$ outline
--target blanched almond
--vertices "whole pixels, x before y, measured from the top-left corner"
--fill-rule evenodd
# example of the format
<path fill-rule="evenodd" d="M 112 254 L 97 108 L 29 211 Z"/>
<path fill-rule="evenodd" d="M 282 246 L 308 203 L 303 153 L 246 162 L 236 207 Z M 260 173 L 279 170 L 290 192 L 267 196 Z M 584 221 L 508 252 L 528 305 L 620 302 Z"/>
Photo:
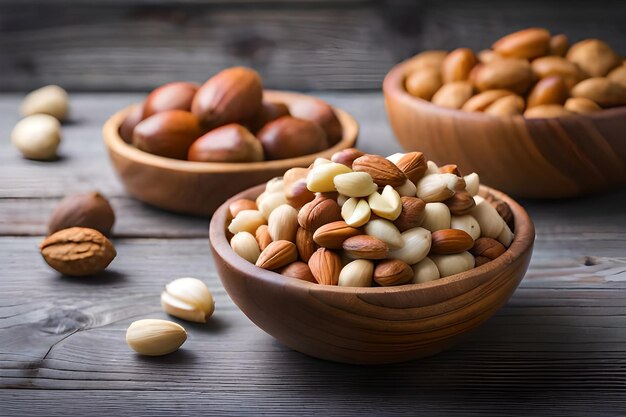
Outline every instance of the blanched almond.
<path fill-rule="evenodd" d="M 402 233 L 402 237 L 404 242 L 404 246 L 398 249 L 389 252 L 389 258 L 398 259 L 410 265 L 412 265 L 420 261 L 426 257 L 431 247 L 431 233 L 427 230 L 418 226 L 417 228 L 410 229 Z"/>
<path fill-rule="evenodd" d="M 441 277 L 446 277 L 472 269 L 475 265 L 475 258 L 468 252 L 461 252 L 461 253 L 449 255 L 433 255 L 431 258 L 436 265 Z"/>
<path fill-rule="evenodd" d="M 377 192 L 370 194 L 367 201 L 372 212 L 381 217 L 392 221 L 397 219 L 402 209 L 401 197 L 391 186 L 387 185 L 381 194 Z"/>
<path fill-rule="evenodd" d="M 438 202 L 434 202 L 432 203 L 426 203 L 424 211 L 424 218 L 420 226 L 432 232 L 439 230 L 450 228 L 451 214 L 448 208 L 445 204 Z"/>
<path fill-rule="evenodd" d="M 230 244 L 233 250 L 240 256 L 248 261 L 255 264 L 261 252 L 259 245 L 255 237 L 251 233 L 244 231 L 235 234 L 231 240 Z"/>
<path fill-rule="evenodd" d="M 346 264 L 341 271 L 338 281 L 338 286 L 361 287 L 367 287 L 371 286 L 374 268 L 374 263 L 371 261 L 363 259 L 357 259 Z"/>
<path fill-rule="evenodd" d="M 261 212 L 257 210 L 241 210 L 237 215 L 231 222 L 227 229 L 232 233 L 235 234 L 243 231 L 251 233 L 255 233 L 256 229 L 261 225 L 266 223 L 265 218 Z"/>
<path fill-rule="evenodd" d="M 371 210 L 367 200 L 356 198 L 350 198 L 341 206 L 341 216 L 348 225 L 354 227 L 361 227 L 369 221 L 371 216 Z"/>
<path fill-rule="evenodd" d="M 334 177 L 334 181 L 335 189 L 340 193 L 349 197 L 366 197 L 376 191 L 378 187 L 374 182 L 371 176 L 365 172 L 349 172 L 351 173 L 341 174 Z"/>
<path fill-rule="evenodd" d="M 375 219 L 369 221 L 365 226 L 365 234 L 375 237 L 384 242 L 392 249 L 400 248 L 404 245 L 404 241 L 399 231 L 393 223 L 384 219 Z"/>
<path fill-rule="evenodd" d="M 413 272 L 413 276 L 412 283 L 416 284 L 421 283 L 429 282 L 440 278 L 439 270 L 434 262 L 428 257 L 423 259 L 423 260 L 412 266 Z"/>

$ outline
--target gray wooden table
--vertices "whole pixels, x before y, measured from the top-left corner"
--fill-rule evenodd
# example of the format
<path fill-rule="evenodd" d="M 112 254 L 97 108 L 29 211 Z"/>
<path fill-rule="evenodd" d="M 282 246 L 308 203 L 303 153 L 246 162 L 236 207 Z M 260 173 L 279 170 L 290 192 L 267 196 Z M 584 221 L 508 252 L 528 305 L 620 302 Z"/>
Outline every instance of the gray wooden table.
<path fill-rule="evenodd" d="M 99 129 L 108 115 L 142 96 L 127 94 L 72 95 L 72 119 L 63 129 L 62 159 L 49 163 L 23 160 L 10 145 L 9 133 L 18 116 L 19 95 L 0 95 L 0 388 L 0 415 L 223 415 L 268 414 L 363 415 L 418 414 L 441 415 L 626 415 L 626 190 L 587 198 L 554 202 L 524 202 L 537 226 L 537 240 L 530 270 L 509 303 L 492 319 L 452 350 L 424 360 L 390 366 L 358 367 L 319 361 L 285 348 L 255 326 L 235 307 L 219 283 L 208 247 L 208 220 L 171 215 L 132 200 L 123 190 L 107 160 Z M 98 189 L 111 198 L 118 217 L 114 240 L 119 254 L 106 273 L 96 279 L 63 278 L 45 265 L 37 250 L 49 212 L 66 193 Z M 162 358 L 139 357 L 127 347 L 124 338 L 127 325 L 140 318 L 168 318 L 161 310 L 158 296 L 165 283 L 180 276 L 194 276 L 205 280 L 216 298 L 216 313 L 207 325 L 184 324 L 191 336 L 179 352 Z M 320 94 L 355 115 L 363 126 L 359 146 L 366 151 L 388 154 L 399 150 L 387 125 L 382 98 L 378 93 Z"/>

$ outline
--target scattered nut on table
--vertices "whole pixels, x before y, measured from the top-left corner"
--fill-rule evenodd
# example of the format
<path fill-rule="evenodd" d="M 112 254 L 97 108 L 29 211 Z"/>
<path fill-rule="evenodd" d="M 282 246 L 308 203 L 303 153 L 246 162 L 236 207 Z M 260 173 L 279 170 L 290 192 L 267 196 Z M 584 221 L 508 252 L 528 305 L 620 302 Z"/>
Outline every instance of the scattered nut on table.
<path fill-rule="evenodd" d="M 61 141 L 61 127 L 59 121 L 52 116 L 45 114 L 37 114 L 26 117 L 17 123 L 12 131 L 11 136 L 12 143 L 22 154 L 26 158 L 36 160 L 51 160 L 56 158 L 57 154 L 57 149 Z"/>
<path fill-rule="evenodd" d="M 209 317 L 213 314 L 215 307 L 213 296 L 206 285 L 199 279 L 188 277 L 177 279 L 167 284 L 161 295 L 161 304 L 165 312 L 175 317 L 194 322 L 205 323 Z"/>
<path fill-rule="evenodd" d="M 47 114 L 61 121 L 65 119 L 67 115 L 69 107 L 69 101 L 67 92 L 62 88 L 56 85 L 48 85 L 35 90 L 26 95 L 22 102 L 20 109 L 23 116 L 29 116 L 37 114 Z"/>
<path fill-rule="evenodd" d="M 115 214 L 108 200 L 98 192 L 94 191 L 93 192 L 79 193 L 66 196 L 57 206 L 51 215 L 48 224 L 48 233 L 51 234 L 63 229 L 74 227 L 83 227 L 97 230 L 105 235 L 110 236 L 112 228 L 115 222 Z"/>
<path fill-rule="evenodd" d="M 187 338 L 187 333 L 183 327 L 176 323 L 170 321 L 154 319 L 144 319 L 133 322 L 128 328 L 126 334 L 126 341 L 130 348 L 140 354 L 150 356 L 161 356 L 177 351 Z"/>

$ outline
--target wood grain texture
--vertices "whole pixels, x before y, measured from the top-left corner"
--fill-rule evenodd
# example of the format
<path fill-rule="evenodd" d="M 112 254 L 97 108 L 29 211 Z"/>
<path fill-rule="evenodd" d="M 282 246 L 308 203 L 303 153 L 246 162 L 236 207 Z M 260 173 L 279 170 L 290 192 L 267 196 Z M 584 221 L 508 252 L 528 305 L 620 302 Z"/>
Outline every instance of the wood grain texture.
<path fill-rule="evenodd" d="M 463 46 L 479 50 L 489 46 L 493 40 L 514 30 L 532 26 L 545 26 L 556 32 L 563 32 L 575 40 L 587 37 L 597 37 L 608 40 L 617 50 L 626 56 L 626 11 L 620 1 L 604 1 L 599 4 L 579 1 L 568 2 L 566 9 L 559 0 L 502 2 L 494 0 L 465 1 L 457 0 L 342 0 L 265 1 L 187 0 L 177 1 L 155 0 L 109 1 L 96 3 L 86 0 L 73 1 L 71 7 L 61 0 L 11 0 L 0 3 L 0 91 L 23 91 L 53 82 L 73 90 L 121 91 L 125 90 L 146 91 L 166 82 L 180 79 L 201 82 L 224 67 L 249 64 L 260 71 L 270 89 L 379 89 L 384 75 L 392 65 L 420 51 L 428 49 L 452 49 Z"/>
<path fill-rule="evenodd" d="M 393 68 L 385 78 L 384 91 L 389 120 L 396 136 L 405 149 L 423 151 L 439 165 L 454 161 L 463 173 L 480 172 L 481 182 L 520 197 L 551 199 L 584 195 L 626 185 L 626 144 L 623 140 L 623 133 L 626 128 L 626 107 L 621 107 L 607 110 L 587 116 L 528 120 L 521 116 L 498 117 L 472 112 L 444 108 L 410 95 L 404 88 L 404 82 L 410 63 L 406 62 Z"/>
<path fill-rule="evenodd" d="M 220 285 L 206 239 L 207 221 L 160 212 L 128 197 L 108 163 L 100 135 L 101 124 L 117 110 L 142 98 L 138 95 L 127 94 L 72 95 L 72 122 L 63 126 L 62 160 L 47 164 L 22 160 L 7 139 L 17 118 L 18 95 L 0 95 L 0 244 L 0 404 L 5 415 L 260 415 L 370 415 L 425 414 L 439 416 L 529 415 L 616 416 L 626 415 L 626 353 L 626 190 L 590 197 L 547 202 L 523 201 L 538 231 L 529 271 L 507 304 L 495 316 L 449 351 L 422 360 L 396 365 L 361 367 L 320 361 L 287 349 L 250 322 L 235 306 Z M 118 214 L 114 240 L 119 253 L 107 274 L 88 281 L 63 278 L 46 267 L 37 250 L 49 211 L 64 194 L 92 189 L 106 190 Z M 158 305 L 158 295 L 167 281 L 185 275 L 202 278 L 216 296 L 215 318 L 206 326 L 184 324 L 191 336 L 178 354 L 154 359 L 140 358 L 124 344 L 126 326 L 138 318 L 167 318 Z M 360 146 L 371 153 L 393 153 L 399 149 L 385 120 L 383 101 L 379 94 L 321 94 L 333 104 L 350 111 L 362 124 Z"/>

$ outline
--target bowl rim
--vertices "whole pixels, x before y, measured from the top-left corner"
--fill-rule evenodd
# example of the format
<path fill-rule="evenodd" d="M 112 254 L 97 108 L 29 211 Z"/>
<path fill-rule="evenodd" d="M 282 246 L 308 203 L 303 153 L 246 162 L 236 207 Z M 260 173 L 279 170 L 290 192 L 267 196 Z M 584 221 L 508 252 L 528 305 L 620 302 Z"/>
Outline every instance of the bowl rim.
<path fill-rule="evenodd" d="M 601 120 L 626 117 L 626 106 L 614 107 L 591 113 L 547 118 L 534 118 L 530 119 L 526 118 L 521 115 L 505 116 L 490 115 L 483 112 L 471 112 L 458 109 L 452 109 L 436 105 L 429 101 L 409 94 L 404 87 L 404 82 L 410 64 L 411 58 L 394 65 L 386 75 L 383 81 L 383 94 L 387 97 L 392 97 L 399 100 L 418 111 L 423 111 L 436 112 L 460 118 L 478 120 L 522 120 L 528 123 L 542 123 L 546 120 L 572 120 L 578 118 L 597 120 Z"/>
<path fill-rule="evenodd" d="M 127 115 L 140 104 L 136 103 L 119 110 L 108 119 L 103 126 L 102 131 L 104 142 L 109 151 L 119 154 L 125 158 L 141 164 L 167 169 L 193 173 L 223 173 L 248 171 L 275 170 L 281 170 L 285 171 L 294 166 L 304 166 L 309 164 L 319 157 L 324 157 L 330 153 L 337 152 L 355 145 L 359 131 L 359 124 L 352 115 L 337 107 L 331 106 L 336 113 L 343 129 L 343 138 L 333 146 L 316 153 L 293 158 L 255 162 L 241 162 L 237 163 L 219 162 L 200 162 L 174 159 L 152 154 L 138 149 L 125 142 L 119 134 L 119 128 Z M 288 103 L 299 99 L 309 99 L 317 97 L 304 94 L 277 90 L 264 90 L 264 99 L 271 101 L 284 101 Z"/>
<path fill-rule="evenodd" d="M 229 268 L 237 270 L 248 276 L 262 281 L 270 285 L 293 287 L 306 291 L 318 291 L 356 295 L 387 294 L 391 295 L 403 292 L 410 292 L 439 287 L 445 287 L 461 281 L 478 277 L 487 272 L 504 270 L 520 256 L 532 249 L 535 238 L 535 231 L 533 222 L 523 207 L 509 196 L 497 190 L 481 185 L 480 189 L 506 202 L 509 206 L 514 216 L 515 234 L 514 240 L 504 253 L 496 259 L 467 271 L 425 283 L 409 284 L 387 287 L 346 287 L 330 285 L 322 285 L 284 276 L 275 272 L 260 268 L 240 257 L 232 249 L 226 237 L 226 226 L 229 205 L 238 199 L 245 198 L 251 198 L 248 194 L 259 195 L 263 190 L 266 184 L 261 184 L 241 192 L 224 202 L 215 212 L 211 220 L 209 234 L 210 243 L 213 249 Z"/>

